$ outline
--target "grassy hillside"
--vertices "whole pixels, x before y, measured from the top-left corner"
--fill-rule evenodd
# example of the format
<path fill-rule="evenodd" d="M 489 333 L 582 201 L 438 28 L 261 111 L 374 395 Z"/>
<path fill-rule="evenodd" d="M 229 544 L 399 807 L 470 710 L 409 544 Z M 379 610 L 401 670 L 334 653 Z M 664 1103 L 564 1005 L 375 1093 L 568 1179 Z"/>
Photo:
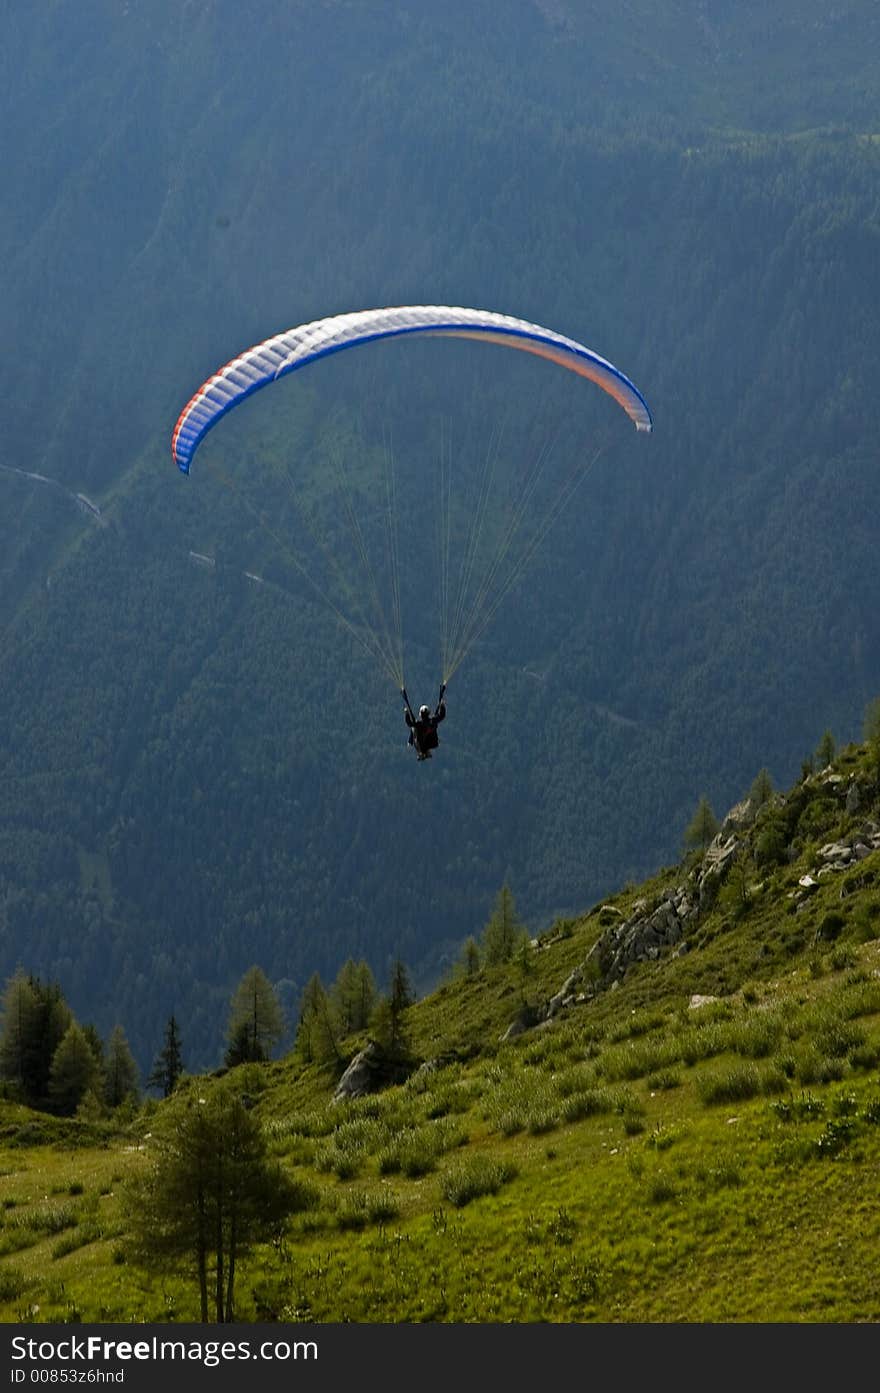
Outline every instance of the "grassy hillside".
<path fill-rule="evenodd" d="M 274 1155 L 299 1183 L 301 1206 L 274 1243 L 254 1251 L 239 1275 L 239 1318 L 332 1321 L 876 1321 L 880 1315 L 874 1193 L 880 1146 L 880 874 L 880 801 L 876 757 L 851 745 L 828 767 L 758 807 L 740 808 L 710 849 L 604 900 L 574 920 L 560 921 L 535 943 L 527 976 L 510 965 L 453 978 L 410 1010 L 415 1069 L 406 1083 L 345 1103 L 330 1103 L 334 1079 L 290 1056 L 268 1066 L 243 1066 L 226 1080 L 251 1098 Z M 61 1123 L 2 1104 L 0 1287 L 3 1320 L 181 1320 L 197 1318 L 196 1285 L 175 1273 L 151 1278 L 133 1264 L 119 1201 L 128 1177 L 151 1163 L 150 1138 L 164 1104 L 152 1104 L 122 1127 L 91 1119 Z M 680 892 L 695 905 L 703 885 L 703 903 L 676 944 L 608 976 L 609 946 Z M 502 1041 L 526 1001 L 538 1015 L 581 970 L 565 1005 L 542 1023 Z M 726 873 L 705 878 L 724 847 Z M 181 1086 L 206 1090 L 217 1084 L 203 1078 Z"/>

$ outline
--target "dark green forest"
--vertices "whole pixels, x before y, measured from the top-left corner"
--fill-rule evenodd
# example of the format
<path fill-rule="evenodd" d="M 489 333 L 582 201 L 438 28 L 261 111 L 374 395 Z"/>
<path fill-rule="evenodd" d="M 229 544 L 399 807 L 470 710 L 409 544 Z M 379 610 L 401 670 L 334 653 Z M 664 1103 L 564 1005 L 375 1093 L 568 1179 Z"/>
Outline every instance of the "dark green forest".
<path fill-rule="evenodd" d="M 872 392 L 880 351 L 875 311 L 880 273 L 880 21 L 872 4 L 679 4 L 513 3 L 267 3 L 251 30 L 227 0 L 139 8 L 57 2 L 2 19 L 4 155 L 0 515 L 0 971 L 57 980 L 76 1015 L 106 1032 L 120 1019 L 145 1071 L 172 1012 L 181 1020 L 193 1068 L 218 1062 L 229 994 L 254 961 L 267 972 L 291 1014 L 312 972 L 330 979 L 349 956 L 370 962 L 378 980 L 400 956 L 425 988 L 482 925 L 504 880 L 532 932 L 675 857 L 701 792 L 719 812 L 743 795 L 761 764 L 787 785 L 825 727 L 850 740 L 880 685 L 876 444 Z M 296 472 L 335 524 L 321 481 L 340 452 L 354 463 L 359 502 L 370 519 L 369 465 L 390 440 L 400 477 L 407 678 L 414 700 L 433 700 L 438 679 L 434 550 L 436 459 L 446 439 L 463 478 L 496 439 L 502 473 L 552 443 L 554 468 L 594 457 L 565 516 L 452 681 L 438 756 L 424 769 L 407 754 L 400 696 L 292 567 L 286 474 Z M 178 411 L 205 376 L 249 343 L 321 315 L 395 302 L 486 306 L 554 327 L 617 362 L 649 398 L 656 431 L 643 440 L 600 394 L 546 365 L 469 343 L 352 352 L 256 396 L 206 440 L 188 480 L 173 467 L 168 444 Z"/>

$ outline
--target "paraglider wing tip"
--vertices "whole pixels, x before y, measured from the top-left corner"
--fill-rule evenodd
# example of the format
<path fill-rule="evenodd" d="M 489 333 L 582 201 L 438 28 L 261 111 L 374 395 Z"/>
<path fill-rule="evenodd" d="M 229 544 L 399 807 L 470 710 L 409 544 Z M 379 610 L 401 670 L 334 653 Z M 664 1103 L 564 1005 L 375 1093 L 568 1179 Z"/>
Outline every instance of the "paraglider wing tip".
<path fill-rule="evenodd" d="M 653 422 L 649 421 L 650 422 L 641 422 L 637 423 L 637 431 L 644 433 L 652 433 L 653 429 Z"/>

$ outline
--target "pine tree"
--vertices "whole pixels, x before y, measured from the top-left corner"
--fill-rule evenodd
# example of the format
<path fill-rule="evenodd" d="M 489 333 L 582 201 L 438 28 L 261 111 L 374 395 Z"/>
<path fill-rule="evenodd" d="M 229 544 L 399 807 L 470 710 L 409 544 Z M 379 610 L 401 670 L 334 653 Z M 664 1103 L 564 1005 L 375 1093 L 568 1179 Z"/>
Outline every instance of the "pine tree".
<path fill-rule="evenodd" d="M 492 914 L 483 931 L 482 945 L 484 962 L 489 967 L 508 962 L 513 958 L 520 941 L 525 934 L 525 929 L 517 914 L 514 897 L 506 881 L 498 892 Z"/>
<path fill-rule="evenodd" d="M 816 756 L 820 769 L 826 769 L 833 761 L 836 754 L 836 743 L 833 735 L 830 729 L 826 729 L 821 739 L 816 751 Z"/>
<path fill-rule="evenodd" d="M 706 851 L 719 830 L 719 825 L 707 797 L 702 794 L 697 809 L 685 832 L 685 847 L 692 849 L 698 849 L 702 854 Z"/>
<path fill-rule="evenodd" d="M 470 936 L 464 944 L 458 965 L 460 973 L 466 977 L 473 977 L 479 973 L 481 965 L 481 957 L 479 947 L 474 937 Z"/>
<path fill-rule="evenodd" d="M 386 1054 L 393 1059 L 405 1059 L 412 1052 L 407 1024 L 407 1014 L 415 998 L 406 967 L 399 958 L 392 966 L 389 994 L 377 1003 L 370 1022 L 371 1034 Z"/>
<path fill-rule="evenodd" d="M 193 1090 L 172 1101 L 156 1129 L 152 1147 L 156 1160 L 151 1170 L 128 1183 L 125 1199 L 128 1226 L 138 1260 L 162 1275 L 173 1265 L 191 1269 L 198 1283 L 202 1322 L 208 1322 L 212 1304 L 217 1323 L 235 1320 L 235 1281 L 238 1261 L 256 1241 L 270 1239 L 298 1200 L 298 1193 L 279 1165 L 268 1160 L 265 1138 L 256 1119 L 233 1089 L 221 1085 L 202 1095 Z"/>
<path fill-rule="evenodd" d="M 87 1023 L 82 1027 L 84 1036 L 85 1036 L 95 1057 L 99 1070 L 103 1071 L 105 1059 L 104 1044 L 98 1031 L 96 1026 L 92 1023 Z"/>
<path fill-rule="evenodd" d="M 366 1029 L 377 997 L 377 989 L 375 980 L 369 965 L 366 961 L 362 961 L 358 964 L 353 1016 L 353 1029 L 358 1031 Z"/>
<path fill-rule="evenodd" d="M 348 959 L 341 969 L 330 991 L 330 1002 L 340 1039 L 366 1028 L 376 997 L 375 981 L 368 964 Z"/>
<path fill-rule="evenodd" d="M 147 1080 L 147 1087 L 161 1089 L 164 1098 L 168 1098 L 174 1090 L 183 1071 L 182 1045 L 176 1018 L 172 1013 L 166 1026 L 163 1047 L 157 1055 L 151 1072 Z"/>
<path fill-rule="evenodd" d="M 93 1051 L 82 1029 L 76 1022 L 72 1021 L 55 1051 L 51 1065 L 48 1091 L 53 1110 L 62 1115 L 73 1115 L 87 1091 L 100 1092 L 100 1073 Z"/>
<path fill-rule="evenodd" d="M 35 1070 L 38 1001 L 32 983 L 20 968 L 8 982 L 3 999 L 3 1025 L 0 1040 L 0 1072 L 3 1078 L 14 1085 L 20 1097 L 25 1100 L 32 1096 Z"/>
<path fill-rule="evenodd" d="M 748 798 L 751 808 L 756 811 L 767 804 L 773 796 L 774 788 L 772 778 L 767 769 L 763 767 L 756 776 L 751 786 Z"/>
<path fill-rule="evenodd" d="M 227 1065 L 268 1060 L 284 1032 L 284 1020 L 277 994 L 262 969 L 254 964 L 244 975 L 232 999 L 228 1029 Z"/>
<path fill-rule="evenodd" d="M 104 1071 L 104 1100 L 111 1109 L 115 1109 L 127 1099 L 137 1100 L 140 1091 L 138 1070 L 123 1029 L 120 1025 L 116 1025 L 111 1034 L 107 1050 Z"/>
<path fill-rule="evenodd" d="M 37 996 L 37 1034 L 35 1044 L 35 1070 L 31 1099 L 35 1106 L 48 1107 L 51 1103 L 50 1075 L 56 1051 L 73 1021 L 73 1016 L 64 998 L 59 983 L 43 984 L 39 978 L 30 978 L 31 983 Z M 96 1078 L 99 1069 L 96 1063 Z"/>
<path fill-rule="evenodd" d="M 303 1063 L 312 1063 L 337 1067 L 342 1064 L 342 1056 L 339 1046 L 339 1029 L 331 1001 L 319 975 L 315 972 L 309 980 L 303 992 L 295 1045 L 296 1053 Z"/>
<path fill-rule="evenodd" d="M 0 1039 L 0 1070 L 4 1078 L 14 1082 L 22 1100 L 34 1107 L 45 1108 L 50 1105 L 49 1084 L 53 1057 L 73 1018 L 57 984 L 44 985 L 40 980 L 19 970 L 7 985 L 3 1003 L 3 1030 Z"/>

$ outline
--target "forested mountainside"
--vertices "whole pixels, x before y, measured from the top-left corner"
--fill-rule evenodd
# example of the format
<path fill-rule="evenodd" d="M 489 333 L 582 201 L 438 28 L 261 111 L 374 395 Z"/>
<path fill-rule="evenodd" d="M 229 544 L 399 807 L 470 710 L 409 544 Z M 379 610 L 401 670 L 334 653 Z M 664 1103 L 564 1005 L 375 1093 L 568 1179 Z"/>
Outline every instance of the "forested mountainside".
<path fill-rule="evenodd" d="M 483 921 L 505 877 L 534 929 L 675 855 L 699 793 L 729 807 L 764 763 L 788 782 L 825 727 L 849 739 L 880 684 L 875 450 L 870 389 L 878 369 L 878 20 L 872 4 L 751 6 L 564 4 L 397 4 L 267 5 L 250 31 L 230 4 L 53 6 L 4 18 L 4 298 L 0 751 L 1 965 L 57 977 L 75 1009 L 107 1029 L 120 1018 L 145 1063 L 171 1010 L 186 1016 L 196 1064 L 216 1060 L 229 991 L 254 960 L 295 1000 L 307 976 L 363 955 L 380 976 L 398 953 L 425 984 Z M 369 447 L 391 437 L 401 470 L 431 482 L 439 412 L 461 440 L 494 421 L 528 444 L 552 441 L 562 464 L 605 446 L 536 562 L 453 680 L 439 757 L 423 770 L 407 757 L 399 696 L 298 578 L 262 523 L 266 482 L 308 457 L 317 467 L 363 427 Z M 299 322 L 352 308 L 397 303 L 473 304 L 521 315 L 582 340 L 620 365 L 646 393 L 657 423 L 648 441 L 545 366 L 471 344 L 312 370 L 257 397 L 203 446 L 204 469 L 184 481 L 169 460 L 175 415 L 204 376 L 247 344 Z M 420 606 L 432 575 L 423 545 L 430 508 L 407 511 L 404 553 L 415 686 L 434 688 L 436 640 Z"/>

